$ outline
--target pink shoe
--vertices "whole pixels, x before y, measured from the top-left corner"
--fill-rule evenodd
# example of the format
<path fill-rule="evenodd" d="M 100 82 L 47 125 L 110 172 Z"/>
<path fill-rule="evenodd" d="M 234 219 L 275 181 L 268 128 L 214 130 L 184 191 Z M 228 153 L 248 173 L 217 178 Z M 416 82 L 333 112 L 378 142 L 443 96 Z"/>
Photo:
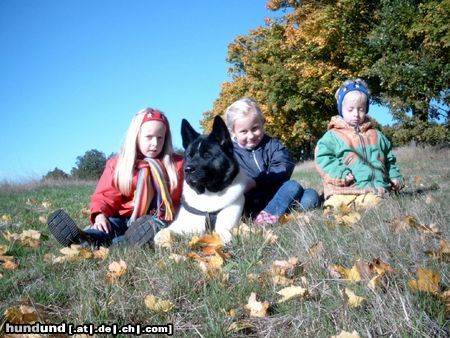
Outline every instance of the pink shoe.
<path fill-rule="evenodd" d="M 256 224 L 260 225 L 269 224 L 273 224 L 277 222 L 279 218 L 279 216 L 273 215 L 263 210 L 257 215 L 257 216 L 254 222 Z"/>

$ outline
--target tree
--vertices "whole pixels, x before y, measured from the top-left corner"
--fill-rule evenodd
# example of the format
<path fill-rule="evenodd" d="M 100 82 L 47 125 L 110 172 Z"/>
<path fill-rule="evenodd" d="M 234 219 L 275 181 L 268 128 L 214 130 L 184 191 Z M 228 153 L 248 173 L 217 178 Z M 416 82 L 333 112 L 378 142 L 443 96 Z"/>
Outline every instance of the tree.
<path fill-rule="evenodd" d="M 72 168 L 71 175 L 75 178 L 90 180 L 97 180 L 101 175 L 104 169 L 106 162 L 106 157 L 104 153 L 94 149 L 88 151 L 82 156 L 77 156 L 76 167 Z"/>
<path fill-rule="evenodd" d="M 55 168 L 54 170 L 48 172 L 42 179 L 45 180 L 65 180 L 69 178 L 69 175 L 62 170 L 56 167 Z"/>
<path fill-rule="evenodd" d="M 282 9 L 287 12 L 279 19 L 266 19 L 266 25 L 250 31 L 248 35 L 238 37 L 229 45 L 227 61 L 231 64 L 229 71 L 233 81 L 223 83 L 219 98 L 214 103 L 212 111 L 205 112 L 201 124 L 208 131 L 213 117 L 223 113 L 228 105 L 244 96 L 250 96 L 260 102 L 266 117 L 266 126 L 269 133 L 278 138 L 297 156 L 301 148 L 311 152 L 316 141 L 324 132 L 330 117 L 336 113 L 334 94 L 342 81 L 350 77 L 364 77 L 372 90 L 372 101 L 390 107 L 394 112 L 409 111 L 418 116 L 432 116 L 436 106 L 448 106 L 449 83 L 448 48 L 448 1 L 424 1 L 402 0 L 397 1 L 335 0 L 322 1 L 312 0 L 269 0 L 266 7 L 275 11 Z M 410 78 L 407 71 L 392 74 L 392 68 L 410 69 L 411 59 L 416 60 L 413 73 L 417 75 Z M 438 14 L 431 12 L 432 5 L 439 7 Z M 416 74 L 425 74 L 421 78 Z M 392 32 L 393 36 L 385 37 Z"/>

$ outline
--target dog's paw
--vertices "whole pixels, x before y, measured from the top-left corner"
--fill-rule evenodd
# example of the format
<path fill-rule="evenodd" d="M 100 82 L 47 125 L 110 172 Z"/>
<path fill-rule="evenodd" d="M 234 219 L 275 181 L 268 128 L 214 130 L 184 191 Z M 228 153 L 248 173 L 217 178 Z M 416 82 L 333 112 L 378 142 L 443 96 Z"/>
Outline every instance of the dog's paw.
<path fill-rule="evenodd" d="M 232 234 L 227 230 L 222 230 L 218 231 L 216 228 L 216 232 L 218 233 L 224 244 L 231 242 L 232 238 Z"/>

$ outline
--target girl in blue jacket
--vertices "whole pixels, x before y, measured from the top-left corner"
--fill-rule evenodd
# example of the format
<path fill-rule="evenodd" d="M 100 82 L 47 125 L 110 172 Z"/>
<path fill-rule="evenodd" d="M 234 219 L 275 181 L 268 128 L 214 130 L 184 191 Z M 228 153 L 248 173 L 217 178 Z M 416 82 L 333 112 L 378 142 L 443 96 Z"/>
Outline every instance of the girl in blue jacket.
<path fill-rule="evenodd" d="M 256 101 L 250 98 L 243 98 L 230 105 L 225 112 L 227 126 L 233 138 L 234 144 L 234 153 L 242 169 L 248 176 L 245 198 L 244 212 L 255 218 L 255 223 L 262 224 L 272 224 L 277 222 L 280 216 L 286 212 L 290 206 L 299 205 L 301 209 L 308 209 L 316 207 L 319 201 L 319 197 L 316 191 L 312 189 L 305 189 L 296 181 L 290 179 L 295 165 L 291 160 L 285 146 L 275 139 L 265 134 L 263 114 Z"/>

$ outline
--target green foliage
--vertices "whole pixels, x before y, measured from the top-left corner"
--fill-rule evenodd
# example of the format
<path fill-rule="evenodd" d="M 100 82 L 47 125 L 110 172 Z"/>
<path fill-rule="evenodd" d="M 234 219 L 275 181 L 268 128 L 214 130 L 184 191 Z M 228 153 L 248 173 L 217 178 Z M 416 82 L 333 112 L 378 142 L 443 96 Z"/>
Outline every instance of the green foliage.
<path fill-rule="evenodd" d="M 407 112 L 424 122 L 433 117 L 448 117 L 450 70 L 449 62 L 450 30 L 450 1 L 429 0 L 425 1 L 406 0 L 394 1 L 387 0 L 375 1 L 353 0 L 319 1 L 269 0 L 266 7 L 272 11 L 283 10 L 285 14 L 280 19 L 266 19 L 266 25 L 250 31 L 248 35 L 239 36 L 229 45 L 227 61 L 231 64 L 229 72 L 233 80 L 224 83 L 219 97 L 214 103 L 212 111 L 205 112 L 202 126 L 208 130 L 214 116 L 223 114 L 228 105 L 244 96 L 252 97 L 260 103 L 266 118 L 266 129 L 271 135 L 280 139 L 297 158 L 301 149 L 311 153 L 317 139 L 321 137 L 325 130 L 330 117 L 336 113 L 335 92 L 344 79 L 361 76 L 366 79 L 371 90 L 373 102 L 389 107 L 396 118 L 404 117 Z"/>
<path fill-rule="evenodd" d="M 387 126 L 382 129 L 383 133 L 390 139 L 395 146 L 406 145 L 412 142 L 431 145 L 448 144 L 450 143 L 450 131 L 447 125 L 440 125 L 436 123 L 423 121 L 416 119 L 412 119 L 401 123 L 400 123 L 391 127 Z"/>
<path fill-rule="evenodd" d="M 88 151 L 82 156 L 77 156 L 76 167 L 72 168 L 71 175 L 75 178 L 83 179 L 88 180 L 97 180 L 101 175 L 104 169 L 106 162 L 106 157 L 104 153 L 94 149 Z"/>
<path fill-rule="evenodd" d="M 69 175 L 62 170 L 56 167 L 55 168 L 55 169 L 51 171 L 49 171 L 44 177 L 43 175 L 43 180 L 64 180 L 69 178 Z"/>

